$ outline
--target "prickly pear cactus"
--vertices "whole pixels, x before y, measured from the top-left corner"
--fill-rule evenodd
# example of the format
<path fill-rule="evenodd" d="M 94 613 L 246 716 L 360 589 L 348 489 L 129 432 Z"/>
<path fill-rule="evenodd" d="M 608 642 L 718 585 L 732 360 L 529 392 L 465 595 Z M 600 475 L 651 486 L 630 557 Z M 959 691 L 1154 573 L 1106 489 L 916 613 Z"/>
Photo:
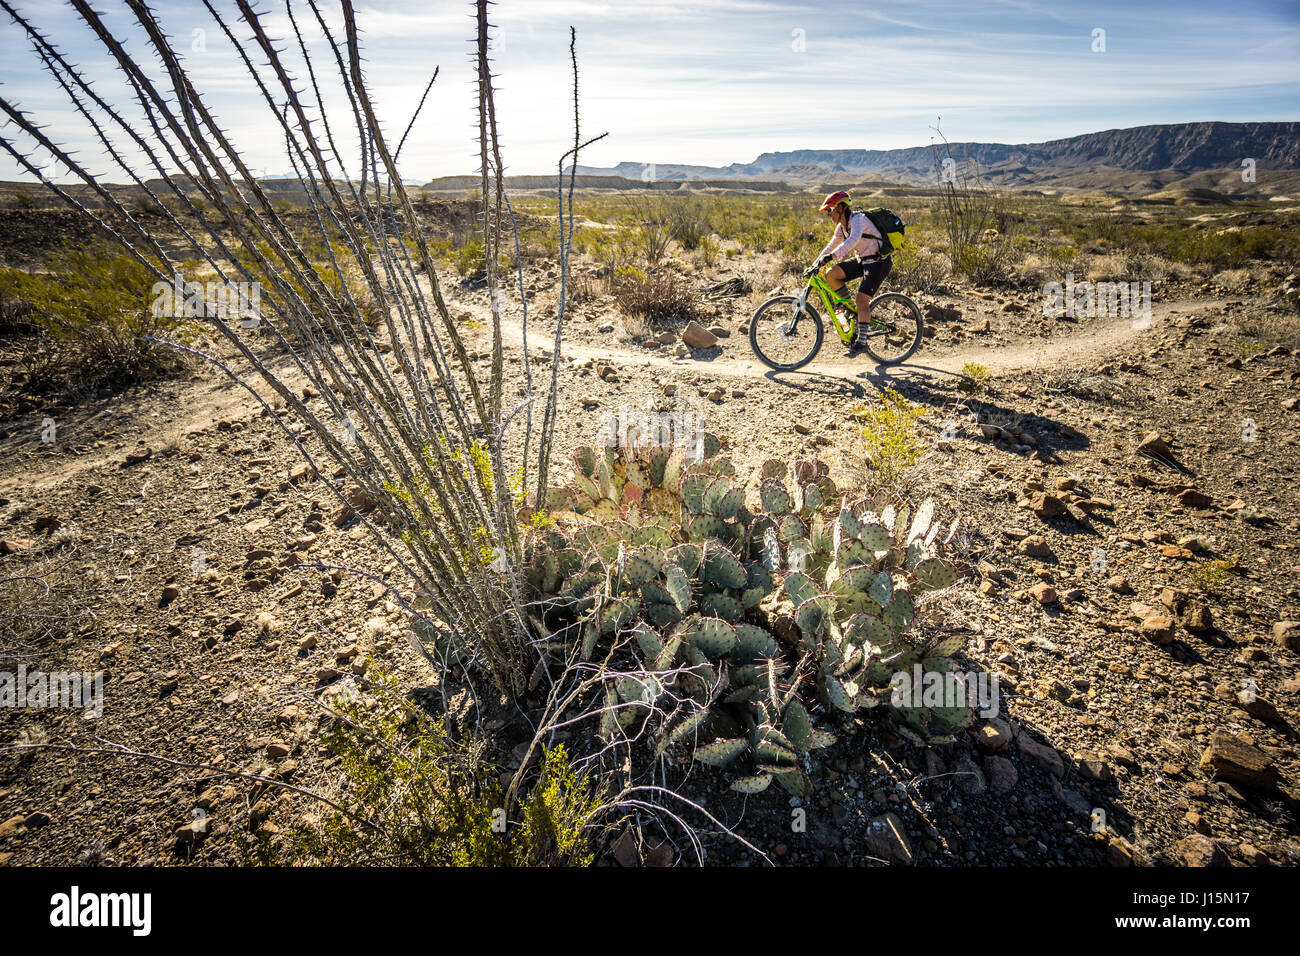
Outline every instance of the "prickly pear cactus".
<path fill-rule="evenodd" d="M 791 793 L 804 794 L 808 753 L 835 740 L 822 726 L 833 716 L 888 704 L 891 675 L 919 663 L 931 670 L 947 669 L 961 642 L 953 637 L 928 647 L 911 636 L 920 594 L 953 586 L 959 575 L 943 554 L 942 530 L 932 500 L 915 509 L 851 501 L 837 489 L 824 462 L 768 460 L 750 488 L 740 483 L 714 437 L 706 435 L 691 457 L 679 449 L 652 447 L 628 453 L 614 447 L 577 449 L 571 485 L 548 489 L 546 526 L 529 534 L 526 579 L 537 613 L 532 620 L 558 661 L 577 655 L 628 673 L 607 685 L 601 734 L 650 732 L 657 739 L 656 756 L 677 747 L 700 762 L 734 771 L 733 790 L 757 794 L 775 781 Z M 898 714 L 910 738 L 942 738 L 962 725 L 962 714 Z"/>

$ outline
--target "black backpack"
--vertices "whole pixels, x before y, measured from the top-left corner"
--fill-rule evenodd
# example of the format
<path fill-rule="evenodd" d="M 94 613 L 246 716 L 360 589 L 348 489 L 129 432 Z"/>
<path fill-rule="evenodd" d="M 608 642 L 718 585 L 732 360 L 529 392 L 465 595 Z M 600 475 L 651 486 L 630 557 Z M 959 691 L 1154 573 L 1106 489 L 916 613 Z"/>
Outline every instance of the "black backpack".
<path fill-rule="evenodd" d="M 863 210 L 883 238 L 882 246 L 878 254 L 883 257 L 891 254 L 902 245 L 905 229 L 905 225 L 901 219 L 891 211 L 882 207 Z"/>

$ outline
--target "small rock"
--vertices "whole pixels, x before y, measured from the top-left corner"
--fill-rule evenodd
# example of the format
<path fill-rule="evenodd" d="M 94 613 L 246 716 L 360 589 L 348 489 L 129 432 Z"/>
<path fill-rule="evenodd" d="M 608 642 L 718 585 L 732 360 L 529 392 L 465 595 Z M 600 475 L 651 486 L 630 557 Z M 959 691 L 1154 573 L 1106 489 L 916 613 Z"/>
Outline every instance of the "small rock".
<path fill-rule="evenodd" d="M 874 857 L 903 865 L 910 865 L 914 858 L 913 851 L 903 826 L 898 817 L 891 812 L 873 818 L 866 827 L 866 847 L 869 854 Z"/>
<path fill-rule="evenodd" d="M 1300 653 L 1300 622 L 1287 620 L 1283 620 L 1275 623 L 1272 630 L 1275 641 L 1280 645 L 1295 653 Z"/>
<path fill-rule="evenodd" d="M 1026 733 L 1022 731 L 1016 738 L 1017 747 L 1021 754 L 1031 759 L 1058 778 L 1062 778 L 1065 772 L 1064 763 L 1055 749 L 1048 745 L 1040 743 L 1034 740 Z"/>
<path fill-rule="evenodd" d="M 1047 605 L 1057 603 L 1058 599 L 1058 595 L 1055 589 L 1051 585 L 1041 582 L 1032 587 L 1029 592 L 1040 604 Z"/>
<path fill-rule="evenodd" d="M 1172 456 L 1171 448 L 1159 432 L 1148 432 L 1142 439 L 1137 448 L 1137 452 L 1167 458 Z"/>
<path fill-rule="evenodd" d="M 991 791 L 996 794 L 1004 794 L 1013 789 L 1018 781 L 1018 773 L 1013 763 L 1005 757 L 990 755 L 984 759 L 984 771 L 988 780 Z"/>
<path fill-rule="evenodd" d="M 980 769 L 968 755 L 963 755 L 952 765 L 952 772 L 956 785 L 961 792 L 969 796 L 977 796 L 985 792 L 987 788 L 985 777 Z"/>
<path fill-rule="evenodd" d="M 1228 858 L 1220 846 L 1204 834 L 1195 833 L 1175 843 L 1174 853 L 1182 865 L 1190 867 L 1225 867 L 1229 865 Z"/>
<path fill-rule="evenodd" d="M 1213 504 L 1213 499 L 1209 496 L 1194 489 L 1188 488 L 1178 494 L 1178 500 L 1180 504 L 1189 507 L 1207 507 Z"/>
<path fill-rule="evenodd" d="M 1052 551 L 1045 538 L 1040 535 L 1030 535 L 1022 540 L 1019 546 L 1021 553 L 1033 557 L 1040 557 L 1044 558 L 1052 556 Z"/>
<path fill-rule="evenodd" d="M 993 754 L 1000 753 L 1007 749 L 1012 739 L 1011 726 L 1004 720 L 995 717 L 987 720 L 975 733 L 975 741 L 978 748 L 983 752 Z"/>
<path fill-rule="evenodd" d="M 1157 645 L 1166 645 L 1174 641 L 1174 623 L 1171 618 L 1154 612 L 1142 620 L 1139 626 L 1140 633 Z"/>

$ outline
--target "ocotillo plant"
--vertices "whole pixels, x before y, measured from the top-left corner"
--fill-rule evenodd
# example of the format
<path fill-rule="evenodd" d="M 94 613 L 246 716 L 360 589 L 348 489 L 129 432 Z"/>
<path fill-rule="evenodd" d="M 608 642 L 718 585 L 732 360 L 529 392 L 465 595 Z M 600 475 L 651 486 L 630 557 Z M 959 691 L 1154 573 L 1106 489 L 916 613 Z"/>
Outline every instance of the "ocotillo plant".
<path fill-rule="evenodd" d="M 0 98 L 8 122 L 0 146 L 43 184 L 126 247 L 161 283 L 184 298 L 191 296 L 194 263 L 221 282 L 258 283 L 260 308 L 254 319 L 206 313 L 201 320 L 239 355 L 233 362 L 196 352 L 241 380 L 309 461 L 324 459 L 317 471 L 341 501 L 346 501 L 410 577 L 440 643 L 489 677 L 502 692 L 518 693 L 536 658 L 526 624 L 520 574 L 523 556 L 515 509 L 529 490 L 545 488 L 565 300 L 562 292 L 550 377 L 535 394 L 532 368 L 525 359 L 526 396 L 506 409 L 497 258 L 513 233 L 513 214 L 504 194 L 490 70 L 486 0 L 475 3 L 482 225 L 486 264 L 485 298 L 492 315 L 491 362 L 486 374 L 475 367 L 461 331 L 444 301 L 429 240 L 396 164 L 402 143 L 391 148 L 366 81 L 356 15 L 350 0 L 328 19 L 316 0 L 285 6 L 291 36 L 271 36 L 264 15 L 245 0 L 234 0 L 238 17 L 203 4 L 238 56 L 251 95 L 269 111 L 308 210 L 308 230 L 293 225 L 246 161 L 153 10 L 141 0 L 125 0 L 135 22 L 132 32 L 162 69 L 162 78 L 88 0 L 71 0 L 73 9 L 109 58 L 127 95 L 114 98 L 104 76 L 90 77 L 67 58 L 30 16 L 0 1 L 74 112 L 91 131 L 111 161 L 110 173 L 93 172 L 14 102 Z M 124 179 L 156 206 L 169 235 L 181 236 L 190 272 L 155 229 L 108 183 Z M 267 361 L 271 349 L 281 350 L 326 406 L 316 408 Z M 560 167 L 583 146 L 576 127 L 577 81 L 575 60 L 575 141 Z M 315 437 L 314 451 L 295 435 L 298 421 Z M 508 444 L 507 432 L 517 420 L 524 436 Z M 534 400 L 545 407 L 540 427 L 534 428 Z M 567 279 L 567 237 L 562 237 L 562 279 Z M 351 488 L 331 480 L 340 465 Z"/>

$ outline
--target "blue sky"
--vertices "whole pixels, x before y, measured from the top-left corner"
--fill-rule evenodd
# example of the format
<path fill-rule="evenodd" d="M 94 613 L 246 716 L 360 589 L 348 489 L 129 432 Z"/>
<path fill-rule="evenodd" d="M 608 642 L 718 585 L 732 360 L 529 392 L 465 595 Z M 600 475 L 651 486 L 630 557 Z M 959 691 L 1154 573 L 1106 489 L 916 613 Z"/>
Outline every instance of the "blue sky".
<path fill-rule="evenodd" d="M 1033 2 L 1029 0 L 927 0 L 886 4 L 811 4 L 762 0 L 503 0 L 493 8 L 500 125 L 509 173 L 551 172 L 572 138 L 567 26 L 577 27 L 585 133 L 610 133 L 580 160 L 586 165 L 613 165 L 620 161 L 711 164 L 749 161 L 762 151 L 804 148 L 890 148 L 926 144 L 938 115 L 950 141 L 1036 142 L 1109 128 L 1203 120 L 1292 120 L 1300 117 L 1300 4 L 1293 2 Z M 433 0 L 358 2 L 371 85 L 391 136 L 399 136 L 435 64 L 442 70 L 424 114 L 402 154 L 402 176 L 415 180 L 476 170 L 471 5 Z M 197 0 L 159 0 L 153 6 L 194 69 L 195 80 L 254 168 L 274 175 L 289 170 L 266 107 L 254 98 L 227 41 Z M 102 173 L 109 169 L 102 150 L 69 112 L 12 23 L 0 24 L 0 93 L 41 118 L 53 138 L 80 148 L 82 158 Z M 19 3 L 95 79 L 99 90 L 118 92 L 104 55 L 70 9 L 49 0 Z M 132 49 L 139 49 L 139 29 L 117 0 L 96 4 Z M 271 31 L 289 36 L 282 0 L 264 0 Z M 16 165 L 0 158 L 0 179 L 19 178 Z M 193 30 L 205 30 L 203 50 L 192 49 Z"/>

